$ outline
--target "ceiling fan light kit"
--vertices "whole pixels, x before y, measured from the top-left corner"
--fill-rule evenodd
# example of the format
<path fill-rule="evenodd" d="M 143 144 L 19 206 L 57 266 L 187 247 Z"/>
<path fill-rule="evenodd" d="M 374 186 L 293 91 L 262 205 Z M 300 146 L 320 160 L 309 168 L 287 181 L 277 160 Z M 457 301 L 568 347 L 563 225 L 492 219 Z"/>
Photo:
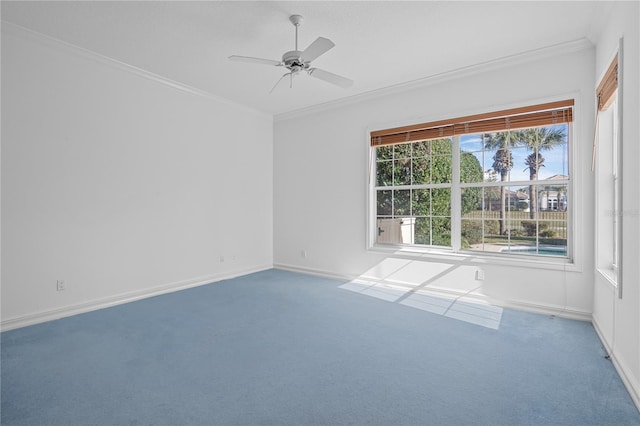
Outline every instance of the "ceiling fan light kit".
<path fill-rule="evenodd" d="M 311 68 L 311 62 L 328 51 L 336 45 L 330 40 L 320 36 L 303 51 L 298 50 L 298 28 L 302 23 L 304 18 L 300 15 L 292 15 L 288 18 L 295 28 L 295 50 L 290 51 L 283 53 L 281 61 L 259 58 L 233 55 L 229 57 L 230 60 L 274 66 L 283 66 L 289 71 L 282 76 L 271 90 L 270 94 L 286 76 L 290 76 L 290 87 L 292 87 L 293 76 L 297 75 L 304 70 L 310 76 L 341 87 L 347 88 L 353 85 L 353 81 L 347 78 L 316 68 Z"/>

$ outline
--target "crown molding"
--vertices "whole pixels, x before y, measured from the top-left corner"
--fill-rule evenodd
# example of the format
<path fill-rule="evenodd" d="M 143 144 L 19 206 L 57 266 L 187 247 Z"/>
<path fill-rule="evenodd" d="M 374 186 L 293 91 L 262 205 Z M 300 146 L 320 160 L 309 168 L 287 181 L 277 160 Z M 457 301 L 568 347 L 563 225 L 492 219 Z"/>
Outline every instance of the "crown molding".
<path fill-rule="evenodd" d="M 28 28 L 5 20 L 1 20 L 1 28 L 3 33 L 9 34 L 21 38 L 26 39 L 55 48 L 110 67 L 153 81 L 162 85 L 179 91 L 188 94 L 209 100 L 244 109 L 261 115 L 272 116 L 272 115 L 240 103 L 235 102 L 217 95 L 160 75 L 96 52 Z"/>
<path fill-rule="evenodd" d="M 275 122 L 301 117 L 358 103 L 381 98 L 427 87 L 449 81 L 511 66 L 526 63 L 557 56 L 569 54 L 593 48 L 593 44 L 589 39 L 585 38 L 532 50 L 444 72 L 407 82 L 385 87 L 327 102 L 278 114 L 271 114 L 225 98 L 154 73 L 96 52 L 2 19 L 2 31 L 12 35 L 32 40 L 82 57 L 138 76 L 191 95 L 236 107 L 262 115 L 271 116 Z"/>
<path fill-rule="evenodd" d="M 593 48 L 594 44 L 586 37 L 581 39 L 549 46 L 520 53 L 436 74 L 419 79 L 386 87 L 328 102 L 308 107 L 274 115 L 274 121 L 282 121 L 305 116 L 358 103 L 377 99 L 427 87 L 445 82 L 516 65 L 523 64 L 563 55 L 579 52 Z"/>

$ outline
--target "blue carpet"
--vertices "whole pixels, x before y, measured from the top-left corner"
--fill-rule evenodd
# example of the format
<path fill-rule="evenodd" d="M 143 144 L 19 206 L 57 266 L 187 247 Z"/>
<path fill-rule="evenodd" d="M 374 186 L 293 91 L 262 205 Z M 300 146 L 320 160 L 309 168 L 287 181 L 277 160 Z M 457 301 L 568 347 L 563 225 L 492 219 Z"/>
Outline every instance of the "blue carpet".
<path fill-rule="evenodd" d="M 505 309 L 497 330 L 340 289 L 345 282 L 275 270 L 268 271 L 3 333 L 1 337 L 2 425 L 248 425 L 252 424 L 295 425 L 319 424 L 442 425 L 640 425 L 640 416 L 589 323 L 562 319 Z"/>

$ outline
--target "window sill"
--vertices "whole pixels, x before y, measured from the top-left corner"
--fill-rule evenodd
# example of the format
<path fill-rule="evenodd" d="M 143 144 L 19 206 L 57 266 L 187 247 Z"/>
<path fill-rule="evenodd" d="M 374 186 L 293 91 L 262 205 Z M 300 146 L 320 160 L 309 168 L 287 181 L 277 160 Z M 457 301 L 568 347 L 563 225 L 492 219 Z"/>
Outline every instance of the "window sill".
<path fill-rule="evenodd" d="M 408 247 L 389 245 L 375 245 L 368 248 L 369 252 L 381 253 L 414 260 L 434 260 L 472 263 L 477 264 L 491 265 L 514 266 L 526 268 L 556 270 L 575 272 L 583 271 L 570 258 L 553 258 L 543 257 L 531 258 L 531 256 L 521 255 L 500 255 L 480 253 L 465 251 L 455 252 L 451 249 L 441 248 L 443 249 L 430 248 Z"/>

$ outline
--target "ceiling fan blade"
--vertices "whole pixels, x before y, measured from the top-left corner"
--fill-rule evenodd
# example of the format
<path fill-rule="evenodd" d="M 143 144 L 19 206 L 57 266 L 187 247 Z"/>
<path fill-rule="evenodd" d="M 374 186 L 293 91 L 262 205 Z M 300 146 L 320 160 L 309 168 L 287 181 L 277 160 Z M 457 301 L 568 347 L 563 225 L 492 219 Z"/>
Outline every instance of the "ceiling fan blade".
<path fill-rule="evenodd" d="M 243 56 L 232 55 L 227 59 L 234 61 L 247 62 L 267 65 L 278 66 L 283 65 L 281 61 L 251 57 Z"/>
<path fill-rule="evenodd" d="M 347 88 L 353 85 L 353 80 L 325 71 L 321 69 L 316 68 L 312 68 L 308 71 L 311 76 L 341 87 Z"/>
<path fill-rule="evenodd" d="M 304 62 L 308 62 L 312 61 L 326 52 L 335 46 L 335 45 L 330 39 L 319 37 L 301 53 L 301 57 Z"/>
<path fill-rule="evenodd" d="M 290 71 L 289 73 L 282 74 L 282 76 L 273 87 L 270 91 L 269 94 L 271 94 L 285 77 L 289 75 L 291 75 Z"/>

